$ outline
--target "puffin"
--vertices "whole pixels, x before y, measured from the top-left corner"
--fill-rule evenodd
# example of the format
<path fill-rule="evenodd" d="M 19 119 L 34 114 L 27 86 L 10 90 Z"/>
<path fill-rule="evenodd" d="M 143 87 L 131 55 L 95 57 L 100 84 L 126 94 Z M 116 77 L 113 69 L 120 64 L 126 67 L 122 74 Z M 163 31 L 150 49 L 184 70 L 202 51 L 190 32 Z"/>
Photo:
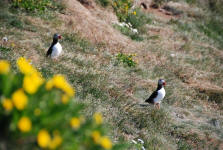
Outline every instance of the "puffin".
<path fill-rule="evenodd" d="M 163 99 L 164 98 L 166 93 L 164 87 L 166 84 L 165 80 L 163 79 L 159 79 L 158 81 L 158 85 L 156 90 L 153 92 L 149 98 L 144 101 L 155 105 L 153 106 L 158 108 L 159 110 L 160 108 L 160 104 Z"/>
<path fill-rule="evenodd" d="M 55 59 L 61 54 L 62 50 L 62 48 L 61 44 L 57 41 L 62 38 L 61 35 L 60 35 L 56 33 L 55 35 L 54 33 L 53 40 L 53 41 L 50 47 L 47 52 L 46 57 L 50 56 L 51 58 Z"/>

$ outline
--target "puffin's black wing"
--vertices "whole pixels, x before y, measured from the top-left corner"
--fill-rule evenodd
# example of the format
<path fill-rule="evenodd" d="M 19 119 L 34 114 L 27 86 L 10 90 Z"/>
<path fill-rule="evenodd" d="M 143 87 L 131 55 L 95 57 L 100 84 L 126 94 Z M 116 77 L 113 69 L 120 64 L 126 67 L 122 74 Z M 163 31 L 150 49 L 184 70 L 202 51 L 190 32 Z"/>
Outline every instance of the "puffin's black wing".
<path fill-rule="evenodd" d="M 145 102 L 152 103 L 153 105 L 154 101 L 152 100 L 155 100 L 153 99 L 157 97 L 158 93 L 157 91 L 154 91 L 148 99 L 147 98 Z"/>
<path fill-rule="evenodd" d="M 46 56 L 47 58 L 50 54 L 51 55 L 53 48 L 53 44 L 51 44 L 51 45 L 47 52 Z"/>

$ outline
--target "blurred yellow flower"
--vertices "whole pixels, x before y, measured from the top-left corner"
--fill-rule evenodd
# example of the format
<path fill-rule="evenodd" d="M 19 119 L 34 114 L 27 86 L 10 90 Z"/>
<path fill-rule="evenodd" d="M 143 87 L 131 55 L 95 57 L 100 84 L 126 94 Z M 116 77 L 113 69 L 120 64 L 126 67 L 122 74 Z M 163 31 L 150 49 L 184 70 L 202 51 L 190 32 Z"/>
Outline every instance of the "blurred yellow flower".
<path fill-rule="evenodd" d="M 52 79 L 50 80 L 46 83 L 46 88 L 47 90 L 51 90 L 53 88 L 53 84 L 54 84 Z"/>
<path fill-rule="evenodd" d="M 11 47 L 14 48 L 15 47 L 15 43 L 11 43 Z M 21 0 L 18 1 L 20 2 Z"/>
<path fill-rule="evenodd" d="M 104 148 L 107 149 L 111 149 L 112 148 L 112 144 L 111 140 L 107 137 L 102 137 L 100 141 L 100 145 Z"/>
<path fill-rule="evenodd" d="M 67 94 L 63 94 L 61 99 L 63 104 L 67 104 L 68 103 L 70 98 Z"/>
<path fill-rule="evenodd" d="M 70 96 L 74 96 L 75 94 L 75 90 L 67 83 L 62 89 L 66 94 Z"/>
<path fill-rule="evenodd" d="M 80 127 L 80 123 L 81 123 L 79 118 L 75 117 L 74 117 L 72 118 L 71 118 L 70 122 L 70 126 L 74 129 L 78 129 Z"/>
<path fill-rule="evenodd" d="M 66 85 L 66 81 L 64 76 L 60 75 L 55 75 L 53 78 L 53 82 L 55 87 L 58 88 L 62 88 Z"/>
<path fill-rule="evenodd" d="M 34 115 L 37 116 L 39 116 L 41 112 L 42 111 L 38 108 L 37 107 L 34 111 Z"/>
<path fill-rule="evenodd" d="M 27 132 L 31 130 L 32 124 L 29 118 L 27 117 L 23 117 L 19 120 L 18 125 L 18 127 L 21 132 Z"/>
<path fill-rule="evenodd" d="M 22 73 L 28 75 L 26 74 L 31 74 L 37 72 L 37 71 L 24 57 L 20 57 L 17 61 L 17 66 L 18 64 L 19 69 Z"/>
<path fill-rule="evenodd" d="M 0 74 L 7 74 L 10 70 L 10 66 L 9 62 L 4 60 L 0 60 Z"/>
<path fill-rule="evenodd" d="M 99 131 L 93 131 L 91 135 L 91 136 L 93 139 L 95 143 L 99 144 L 100 142 L 100 140 L 101 136 Z"/>
<path fill-rule="evenodd" d="M 13 108 L 13 104 L 11 100 L 9 99 L 4 99 L 2 103 L 3 106 L 6 111 L 11 111 Z"/>
<path fill-rule="evenodd" d="M 41 130 L 40 130 L 37 136 L 37 141 L 38 145 L 42 148 L 47 148 L 49 145 L 51 141 L 51 138 L 47 130 L 43 129 Z"/>
<path fill-rule="evenodd" d="M 27 97 L 22 89 L 20 89 L 16 91 L 12 94 L 12 98 L 14 106 L 19 110 L 23 110 L 26 106 L 28 101 Z"/>
<path fill-rule="evenodd" d="M 60 135 L 59 134 L 55 134 L 52 140 L 50 141 L 49 146 L 50 149 L 56 149 L 60 144 L 61 146 L 62 140 L 62 139 Z"/>
<path fill-rule="evenodd" d="M 93 117 L 97 125 L 98 124 L 102 124 L 103 120 L 101 113 L 95 113 Z"/>
<path fill-rule="evenodd" d="M 32 73 L 34 74 L 27 75 L 24 77 L 23 86 L 24 89 L 27 93 L 32 94 L 33 94 L 38 90 L 39 86 L 43 84 L 43 80 L 44 81 L 38 73 Z"/>
<path fill-rule="evenodd" d="M 134 10 L 133 15 L 136 15 L 136 11 L 135 12 Z"/>
<path fill-rule="evenodd" d="M 70 96 L 74 96 L 75 92 L 75 91 L 71 86 L 66 80 L 64 76 L 60 75 L 55 75 L 53 78 L 46 83 L 46 89 L 49 90 L 53 88 L 54 87 L 55 87 L 62 90 L 63 91 L 69 96 L 72 97 Z"/>

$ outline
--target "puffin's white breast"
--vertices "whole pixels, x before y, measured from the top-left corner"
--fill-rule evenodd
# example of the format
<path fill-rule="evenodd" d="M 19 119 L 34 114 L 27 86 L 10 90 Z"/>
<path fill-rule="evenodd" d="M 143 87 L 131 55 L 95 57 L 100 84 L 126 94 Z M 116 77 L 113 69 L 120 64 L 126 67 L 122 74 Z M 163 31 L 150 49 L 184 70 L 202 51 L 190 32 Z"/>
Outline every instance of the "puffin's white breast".
<path fill-rule="evenodd" d="M 154 98 L 154 102 L 156 103 L 160 103 L 165 96 L 166 92 L 165 94 L 165 90 L 166 89 L 162 88 L 156 92 L 158 92 L 158 94 L 156 98 Z"/>
<path fill-rule="evenodd" d="M 59 42 L 52 47 L 52 52 L 51 56 L 52 58 L 56 58 L 60 55 L 62 51 L 62 47 L 60 43 Z"/>

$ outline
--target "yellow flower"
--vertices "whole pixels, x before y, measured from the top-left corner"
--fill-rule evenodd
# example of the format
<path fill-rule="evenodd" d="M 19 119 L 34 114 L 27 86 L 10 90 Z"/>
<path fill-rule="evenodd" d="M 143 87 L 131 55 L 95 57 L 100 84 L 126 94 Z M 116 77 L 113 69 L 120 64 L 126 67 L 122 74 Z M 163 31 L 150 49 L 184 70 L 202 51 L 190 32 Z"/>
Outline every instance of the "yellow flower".
<path fill-rule="evenodd" d="M 135 12 L 134 10 L 133 15 L 136 15 L 136 11 Z"/>
<path fill-rule="evenodd" d="M 13 103 L 15 107 L 19 110 L 22 110 L 26 107 L 27 103 L 28 100 L 26 95 L 25 94 L 22 89 L 18 89 L 20 90 L 15 91 L 12 96 Z"/>
<path fill-rule="evenodd" d="M 72 97 L 70 96 L 74 96 L 75 92 L 73 88 L 72 89 L 71 85 L 68 84 L 64 77 L 65 76 L 59 75 L 55 75 L 53 78 L 46 83 L 46 89 L 49 90 L 53 88 L 54 87 L 55 87 L 62 90 L 63 91 L 69 96 Z"/>
<path fill-rule="evenodd" d="M 37 72 L 30 75 L 26 75 L 24 78 L 23 85 L 24 90 L 28 93 L 31 94 L 33 94 L 38 90 L 39 86 L 43 84 L 43 80 Z"/>
<path fill-rule="evenodd" d="M 56 88 L 60 88 L 60 89 L 64 87 L 66 85 L 66 81 L 64 77 L 65 76 L 59 75 L 55 75 L 53 78 L 53 83 Z"/>
<path fill-rule="evenodd" d="M 68 95 L 64 94 L 63 94 L 61 99 L 63 104 L 67 104 L 70 98 Z"/>
<path fill-rule="evenodd" d="M 98 124 L 102 124 L 103 120 L 101 113 L 95 113 L 93 117 L 97 125 Z"/>
<path fill-rule="evenodd" d="M 112 143 L 108 137 L 102 137 L 100 141 L 100 144 L 103 148 L 107 149 L 111 149 L 112 147 Z"/>
<path fill-rule="evenodd" d="M 13 104 L 11 100 L 9 99 L 4 99 L 2 103 L 3 106 L 6 111 L 11 111 L 13 108 Z"/>
<path fill-rule="evenodd" d="M 38 108 L 37 107 L 34 111 L 34 115 L 37 116 L 39 116 L 41 112 L 42 111 Z"/>
<path fill-rule="evenodd" d="M 41 130 L 40 130 L 37 136 L 37 141 L 38 145 L 42 148 L 47 148 L 49 145 L 51 141 L 51 138 L 47 130 L 43 129 Z"/>
<path fill-rule="evenodd" d="M 11 43 L 11 47 L 14 48 L 15 47 L 15 43 Z M 22 0 L 18 0 L 20 1 Z"/>
<path fill-rule="evenodd" d="M 4 60 L 0 60 L 0 74 L 7 74 L 10 70 L 10 66 L 9 62 Z"/>
<path fill-rule="evenodd" d="M 18 124 L 18 128 L 19 128 L 21 132 L 27 132 L 31 130 L 32 124 L 29 118 L 27 117 L 23 117 L 19 120 Z"/>
<path fill-rule="evenodd" d="M 80 119 L 76 117 L 72 117 L 74 118 L 71 118 L 70 122 L 70 126 L 74 129 L 78 129 L 80 127 L 80 123 L 81 123 Z"/>
<path fill-rule="evenodd" d="M 46 83 L 46 88 L 47 90 L 51 90 L 53 88 L 53 84 L 54 84 L 52 79 L 50 80 Z"/>
<path fill-rule="evenodd" d="M 66 94 L 70 96 L 74 96 L 75 94 L 75 90 L 67 83 L 62 89 Z"/>
<path fill-rule="evenodd" d="M 56 149 L 60 144 L 61 146 L 62 140 L 61 136 L 57 133 L 55 134 L 54 135 L 54 136 L 52 140 L 50 141 L 49 146 L 50 149 Z"/>
<path fill-rule="evenodd" d="M 22 73 L 28 75 L 26 74 L 31 74 L 36 72 L 38 71 L 34 68 L 33 67 L 24 57 L 20 57 L 17 61 L 17 66 L 18 64 L 19 69 Z"/>
<path fill-rule="evenodd" d="M 99 144 L 100 142 L 100 140 L 101 136 L 99 131 L 93 131 L 91 135 L 91 136 L 93 139 L 95 143 Z"/>

